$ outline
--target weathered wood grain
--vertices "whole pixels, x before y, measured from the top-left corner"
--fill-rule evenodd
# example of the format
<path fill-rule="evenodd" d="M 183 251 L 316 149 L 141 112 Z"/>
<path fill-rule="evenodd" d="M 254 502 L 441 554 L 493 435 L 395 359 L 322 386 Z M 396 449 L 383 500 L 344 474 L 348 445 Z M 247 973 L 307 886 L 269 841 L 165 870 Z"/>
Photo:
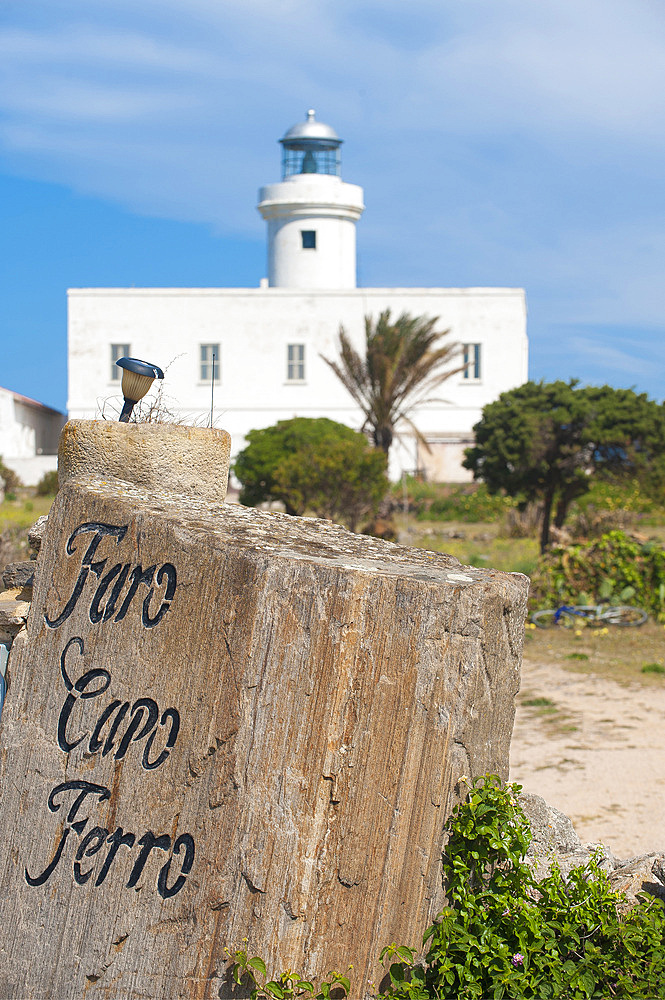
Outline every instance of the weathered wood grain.
<path fill-rule="evenodd" d="M 460 792 L 458 777 L 490 771 L 506 776 L 522 642 L 527 582 L 522 576 L 460 567 L 454 558 L 355 536 L 327 522 L 205 504 L 120 483 L 76 480 L 65 485 L 57 496 L 42 544 L 27 632 L 18 636 L 10 658 L 11 682 L 0 729 L 0 886 L 4 927 L 0 942 L 1 998 L 214 998 L 231 996 L 226 950 L 245 945 L 273 966 L 318 975 L 353 964 L 354 999 L 380 978 L 379 949 L 394 940 L 415 945 L 443 902 L 440 862 L 444 822 Z M 135 567 L 149 571 L 126 601 Z M 118 529 L 113 535 L 80 528 L 92 522 Z M 163 837 L 140 864 L 147 838 Z M 68 602 L 80 580 L 80 594 L 67 614 Z M 67 782 L 91 783 L 53 791 Z M 148 729 L 153 702 L 158 720 Z"/>

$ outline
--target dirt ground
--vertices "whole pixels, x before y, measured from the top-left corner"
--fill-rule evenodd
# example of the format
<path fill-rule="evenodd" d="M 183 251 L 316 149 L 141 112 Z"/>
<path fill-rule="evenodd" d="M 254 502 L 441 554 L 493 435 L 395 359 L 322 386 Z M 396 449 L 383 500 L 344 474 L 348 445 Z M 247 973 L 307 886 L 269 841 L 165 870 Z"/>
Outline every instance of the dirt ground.
<path fill-rule="evenodd" d="M 549 654 L 540 635 L 535 647 L 527 642 L 511 752 L 511 780 L 540 795 L 571 818 L 582 841 L 603 841 L 617 857 L 623 859 L 651 851 L 665 851 L 665 674 L 648 674 L 642 682 L 630 678 L 617 682 L 602 667 L 615 656 L 623 635 L 611 635 L 587 640 L 587 652 Z M 661 652 L 665 652 L 665 632 L 656 638 Z M 640 642 L 636 634 L 632 634 L 630 643 Z M 654 645 L 646 642 L 653 659 Z"/>

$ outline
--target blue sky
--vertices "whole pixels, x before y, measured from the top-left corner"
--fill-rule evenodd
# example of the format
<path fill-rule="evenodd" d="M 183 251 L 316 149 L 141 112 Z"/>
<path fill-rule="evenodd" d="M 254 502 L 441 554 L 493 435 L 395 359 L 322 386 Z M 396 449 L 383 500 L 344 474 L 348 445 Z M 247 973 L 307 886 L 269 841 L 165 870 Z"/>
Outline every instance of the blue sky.
<path fill-rule="evenodd" d="M 657 0 L 285 0 L 5 0 L 0 5 L 0 136 L 2 385 L 63 409 L 66 404 L 66 288 L 93 286 L 256 286 L 265 272 L 264 224 L 255 209 L 258 186 L 279 179 L 279 137 L 311 107 L 343 137 L 343 178 L 364 187 L 367 208 L 358 230 L 360 284 L 372 286 L 524 286 L 529 302 L 530 375 L 633 387 L 661 400 L 665 392 L 665 4 Z"/>

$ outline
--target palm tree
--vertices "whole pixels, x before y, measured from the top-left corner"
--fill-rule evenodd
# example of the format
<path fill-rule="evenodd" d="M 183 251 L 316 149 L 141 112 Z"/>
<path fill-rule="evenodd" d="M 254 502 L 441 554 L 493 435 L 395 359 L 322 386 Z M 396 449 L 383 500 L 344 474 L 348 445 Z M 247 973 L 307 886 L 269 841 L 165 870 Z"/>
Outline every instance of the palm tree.
<path fill-rule="evenodd" d="M 369 316 L 365 317 L 366 354 L 363 359 L 352 345 L 343 327 L 339 331 L 340 360 L 332 361 L 322 356 L 344 385 L 363 412 L 365 419 L 362 430 L 371 434 L 375 446 L 388 454 L 393 440 L 396 424 L 405 421 L 428 452 L 429 446 L 408 415 L 417 407 L 434 400 L 428 395 L 448 378 L 464 369 L 465 365 L 443 369 L 443 365 L 460 353 L 460 345 L 456 343 L 441 345 L 441 341 L 450 331 L 437 331 L 438 318 L 413 317 L 405 312 L 393 321 L 387 308 L 375 321 Z"/>

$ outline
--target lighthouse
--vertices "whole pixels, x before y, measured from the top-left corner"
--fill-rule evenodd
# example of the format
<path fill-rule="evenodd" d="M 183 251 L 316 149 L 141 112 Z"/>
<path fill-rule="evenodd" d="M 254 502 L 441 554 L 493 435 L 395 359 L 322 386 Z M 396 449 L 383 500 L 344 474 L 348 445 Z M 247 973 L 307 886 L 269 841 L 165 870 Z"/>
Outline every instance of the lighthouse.
<path fill-rule="evenodd" d="M 356 226 L 364 211 L 362 187 L 342 181 L 342 138 L 311 110 L 279 139 L 282 158 L 281 179 L 260 189 L 258 209 L 267 225 L 268 271 L 252 287 L 75 289 L 69 291 L 68 332 L 69 358 L 69 417 L 90 419 L 98 416 L 99 399 L 118 398 L 117 359 L 124 356 L 148 357 L 168 368 L 169 397 L 178 420 L 223 427 L 231 434 L 234 459 L 250 439 L 251 432 L 294 417 L 327 418 L 357 429 L 364 425 L 365 415 L 325 359 L 338 357 L 340 326 L 345 330 L 355 350 L 364 355 L 367 331 L 382 314 L 438 317 L 440 326 L 460 348 L 459 359 L 470 362 L 447 379 L 443 398 L 422 399 L 412 413 L 414 426 L 404 422 L 391 448 L 389 473 L 393 479 L 419 468 L 433 481 L 467 482 L 471 475 L 461 464 L 485 405 L 528 379 L 525 294 L 520 288 L 377 287 L 356 285 Z"/>
<path fill-rule="evenodd" d="M 258 209 L 268 225 L 268 287 L 298 289 L 352 289 L 356 287 L 356 224 L 364 209 L 362 187 L 342 181 L 341 173 L 341 146 L 343 141 L 330 126 L 316 120 L 315 110 L 309 110 L 305 121 L 292 126 L 279 141 L 282 147 L 282 181 L 260 188 Z"/>

